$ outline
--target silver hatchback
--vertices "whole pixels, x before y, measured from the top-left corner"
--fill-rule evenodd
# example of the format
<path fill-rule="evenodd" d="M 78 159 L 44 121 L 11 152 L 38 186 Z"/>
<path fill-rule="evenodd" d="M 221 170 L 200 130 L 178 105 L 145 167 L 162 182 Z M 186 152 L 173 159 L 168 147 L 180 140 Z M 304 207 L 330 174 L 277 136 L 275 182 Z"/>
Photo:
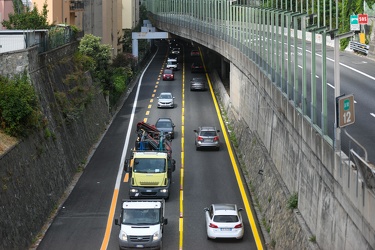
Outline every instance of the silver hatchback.
<path fill-rule="evenodd" d="M 220 148 L 220 142 L 218 134 L 221 131 L 216 129 L 216 127 L 210 126 L 203 126 L 198 128 L 198 130 L 194 130 L 195 134 L 195 144 L 196 150 L 200 150 L 202 148 L 214 148 L 215 150 L 219 150 Z"/>

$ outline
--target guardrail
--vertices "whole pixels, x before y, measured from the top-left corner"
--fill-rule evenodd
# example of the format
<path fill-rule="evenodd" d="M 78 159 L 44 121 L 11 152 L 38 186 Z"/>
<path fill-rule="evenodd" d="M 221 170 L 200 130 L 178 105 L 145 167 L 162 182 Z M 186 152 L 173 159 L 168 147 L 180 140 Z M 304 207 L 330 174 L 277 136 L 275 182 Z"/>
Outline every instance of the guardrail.
<path fill-rule="evenodd" d="M 354 41 L 350 41 L 349 46 L 350 49 L 358 53 L 362 53 L 368 55 L 369 45 L 363 44 L 359 42 Z"/>

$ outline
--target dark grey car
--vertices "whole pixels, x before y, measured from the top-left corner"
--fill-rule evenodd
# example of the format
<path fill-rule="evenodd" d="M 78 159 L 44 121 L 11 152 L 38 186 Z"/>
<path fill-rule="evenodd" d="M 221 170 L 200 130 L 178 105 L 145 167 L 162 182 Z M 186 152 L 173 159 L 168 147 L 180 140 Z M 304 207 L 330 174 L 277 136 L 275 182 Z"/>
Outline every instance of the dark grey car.
<path fill-rule="evenodd" d="M 163 131 L 165 133 L 169 134 L 172 140 L 173 138 L 174 140 L 174 129 L 175 125 L 174 124 L 170 118 L 159 118 L 155 124 L 155 126 L 159 131 Z"/>
<path fill-rule="evenodd" d="M 193 78 L 190 82 L 190 88 L 191 92 L 193 90 L 207 90 L 207 84 L 204 78 Z"/>

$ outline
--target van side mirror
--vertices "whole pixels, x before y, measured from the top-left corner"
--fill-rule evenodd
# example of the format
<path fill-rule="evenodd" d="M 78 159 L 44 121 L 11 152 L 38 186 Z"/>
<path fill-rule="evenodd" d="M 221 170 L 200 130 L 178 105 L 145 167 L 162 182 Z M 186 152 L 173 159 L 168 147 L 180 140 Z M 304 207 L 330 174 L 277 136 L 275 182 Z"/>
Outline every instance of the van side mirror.
<path fill-rule="evenodd" d="M 129 161 L 127 158 L 124 163 L 124 172 L 129 172 Z"/>
<path fill-rule="evenodd" d="M 115 219 L 115 225 L 119 225 L 120 227 L 119 220 L 117 219 Z"/>
<path fill-rule="evenodd" d="M 168 224 L 168 220 L 169 219 L 165 218 L 163 220 L 164 225 L 167 225 Z"/>
<path fill-rule="evenodd" d="M 174 172 L 176 167 L 176 163 L 175 159 L 172 159 L 172 172 Z"/>

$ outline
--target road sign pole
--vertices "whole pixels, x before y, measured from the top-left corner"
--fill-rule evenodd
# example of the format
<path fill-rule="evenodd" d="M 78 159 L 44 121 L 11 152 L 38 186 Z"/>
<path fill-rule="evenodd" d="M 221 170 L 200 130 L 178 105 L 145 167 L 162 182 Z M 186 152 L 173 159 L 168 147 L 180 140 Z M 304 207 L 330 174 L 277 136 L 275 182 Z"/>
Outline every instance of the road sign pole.
<path fill-rule="evenodd" d="M 349 32 L 347 33 L 341 34 L 334 37 L 334 73 L 335 97 L 334 95 L 335 101 L 334 100 L 335 106 L 335 122 L 334 131 L 335 129 L 334 138 L 334 145 L 335 153 L 337 153 L 341 151 L 341 130 L 338 125 L 338 112 L 336 102 L 337 97 L 341 96 L 340 91 L 340 64 L 339 59 L 340 47 L 339 49 L 340 44 L 340 40 L 346 38 L 354 36 L 354 32 Z M 335 166 L 337 166 L 337 164 L 335 161 Z M 336 162 L 336 157 L 334 157 L 334 158 Z"/>

